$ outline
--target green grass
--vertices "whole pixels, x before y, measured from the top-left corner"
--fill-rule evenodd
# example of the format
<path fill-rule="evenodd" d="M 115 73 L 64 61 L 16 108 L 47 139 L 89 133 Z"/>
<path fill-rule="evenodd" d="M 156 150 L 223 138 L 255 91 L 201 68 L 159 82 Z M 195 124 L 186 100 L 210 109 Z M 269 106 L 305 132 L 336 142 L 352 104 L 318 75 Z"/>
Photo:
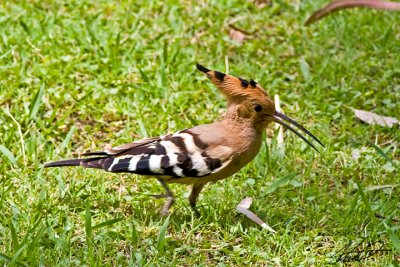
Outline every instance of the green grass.
<path fill-rule="evenodd" d="M 400 118 L 400 33 L 398 13 L 357 10 L 340 12 L 306 28 L 302 23 L 323 1 L 274 1 L 273 6 L 258 7 L 250 1 L 80 1 L 34 1 L 1 1 L 0 10 L 0 264 L 14 266 L 126 266 L 216 266 L 320 266 L 339 261 L 334 265 L 371 266 L 399 266 L 400 245 L 399 126 L 388 128 L 363 124 L 354 118 L 351 107 Z M 279 94 L 287 114 L 310 128 L 328 147 L 318 155 L 292 134 L 286 134 L 286 156 L 281 156 L 274 141 L 265 146 L 257 158 L 233 177 L 208 186 L 199 200 L 201 218 L 195 218 L 186 200 L 188 189 L 180 185 L 171 186 L 178 198 L 171 217 L 161 219 L 157 213 L 163 203 L 148 196 L 162 191 L 156 180 L 125 174 L 114 174 L 76 168 L 42 170 L 44 162 L 72 157 L 89 150 L 98 150 L 109 144 L 117 145 L 147 136 L 154 136 L 213 121 L 222 113 L 225 102 L 217 91 L 194 67 L 197 61 L 212 69 L 226 71 L 228 61 L 230 73 L 258 81 L 272 94 Z M 279 233 L 272 235 L 235 211 L 235 206 L 246 196 L 254 197 L 252 209 Z M 235 25 L 255 34 L 242 45 L 229 38 L 229 21 L 241 17 Z M 294 177 L 282 185 L 272 182 L 285 177 Z M 360 251 L 385 249 L 367 256 Z M 359 160 L 352 157 L 352 150 L 360 150 Z M 393 187 L 371 187 L 378 185 L 393 185 Z"/>

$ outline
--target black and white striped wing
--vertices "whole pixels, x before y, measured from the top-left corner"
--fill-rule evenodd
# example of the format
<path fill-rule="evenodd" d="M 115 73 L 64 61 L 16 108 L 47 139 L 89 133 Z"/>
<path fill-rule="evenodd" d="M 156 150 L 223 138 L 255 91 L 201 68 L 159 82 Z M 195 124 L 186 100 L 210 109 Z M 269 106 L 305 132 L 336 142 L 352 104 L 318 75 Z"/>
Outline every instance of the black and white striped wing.
<path fill-rule="evenodd" d="M 111 172 L 129 172 L 144 175 L 150 175 L 171 177 L 175 178 L 184 177 L 199 177 L 206 176 L 217 171 L 225 166 L 227 162 L 223 162 L 219 159 L 210 157 L 207 153 L 207 144 L 202 143 L 199 138 L 188 130 L 184 130 L 174 134 L 161 137 L 141 145 L 120 151 L 116 154 L 93 161 L 88 161 L 82 164 L 87 167 L 97 168 L 101 168 Z"/>

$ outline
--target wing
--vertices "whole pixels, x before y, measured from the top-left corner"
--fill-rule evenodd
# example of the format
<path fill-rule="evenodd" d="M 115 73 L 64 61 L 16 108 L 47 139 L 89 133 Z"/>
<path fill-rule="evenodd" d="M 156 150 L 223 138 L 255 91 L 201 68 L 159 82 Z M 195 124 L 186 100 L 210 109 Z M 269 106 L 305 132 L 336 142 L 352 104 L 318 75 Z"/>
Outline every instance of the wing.
<path fill-rule="evenodd" d="M 91 160 L 89 158 L 82 161 L 81 165 L 85 167 L 94 168 L 100 168 L 110 172 L 124 172 L 148 175 L 162 176 L 175 178 L 186 177 L 201 177 L 209 175 L 225 167 L 229 160 L 225 157 L 211 157 L 208 153 L 209 144 L 202 141 L 197 134 L 188 129 L 173 134 L 157 138 L 146 139 L 136 142 L 114 148 L 107 148 L 105 152 L 99 152 L 89 153 L 85 155 L 103 155 L 104 157 Z"/>

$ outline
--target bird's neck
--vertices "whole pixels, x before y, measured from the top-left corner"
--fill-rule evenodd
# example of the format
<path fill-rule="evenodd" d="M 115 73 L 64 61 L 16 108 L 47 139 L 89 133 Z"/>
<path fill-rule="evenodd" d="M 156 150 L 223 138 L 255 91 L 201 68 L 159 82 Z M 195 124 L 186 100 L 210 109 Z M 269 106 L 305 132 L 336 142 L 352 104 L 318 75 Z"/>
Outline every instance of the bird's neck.
<path fill-rule="evenodd" d="M 235 109 L 233 108 L 228 108 L 227 112 L 221 117 L 221 121 L 224 121 L 227 125 L 231 125 L 235 127 L 235 129 L 248 135 L 248 134 L 256 136 L 262 136 L 263 132 L 266 127 L 266 122 L 259 122 L 255 121 L 253 117 L 247 118 L 239 116 Z"/>
<path fill-rule="evenodd" d="M 262 138 L 263 132 L 263 128 L 255 127 L 252 121 L 237 117 L 225 116 L 220 122 L 229 134 L 230 138 L 234 139 L 234 143 L 240 145 L 245 149 L 250 146 L 260 146 Z"/>

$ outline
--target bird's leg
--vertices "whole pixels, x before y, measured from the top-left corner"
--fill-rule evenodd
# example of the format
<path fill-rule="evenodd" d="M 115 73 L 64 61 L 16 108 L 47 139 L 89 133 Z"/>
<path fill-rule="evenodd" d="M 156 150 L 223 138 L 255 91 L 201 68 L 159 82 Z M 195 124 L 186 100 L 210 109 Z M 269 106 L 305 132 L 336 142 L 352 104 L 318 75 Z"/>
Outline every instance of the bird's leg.
<path fill-rule="evenodd" d="M 193 184 L 191 193 L 189 197 L 189 201 L 190 205 L 194 212 L 197 217 L 200 217 L 200 214 L 196 207 L 196 203 L 199 195 L 205 184 L 206 183 L 195 183 L 197 184 Z"/>
<path fill-rule="evenodd" d="M 163 181 L 159 179 L 157 179 L 159 182 L 163 187 L 165 191 L 165 193 L 163 194 L 151 194 L 150 196 L 156 199 L 167 198 L 173 195 L 172 194 L 172 193 L 169 188 L 164 181 Z"/>
<path fill-rule="evenodd" d="M 161 216 L 163 216 L 167 215 L 170 208 L 171 208 L 175 201 L 174 197 L 172 192 L 164 180 L 158 179 L 158 180 L 163 187 L 165 191 L 165 194 L 155 195 L 150 195 L 153 197 L 158 198 L 156 199 L 162 198 L 166 198 L 165 204 L 160 212 Z"/>

